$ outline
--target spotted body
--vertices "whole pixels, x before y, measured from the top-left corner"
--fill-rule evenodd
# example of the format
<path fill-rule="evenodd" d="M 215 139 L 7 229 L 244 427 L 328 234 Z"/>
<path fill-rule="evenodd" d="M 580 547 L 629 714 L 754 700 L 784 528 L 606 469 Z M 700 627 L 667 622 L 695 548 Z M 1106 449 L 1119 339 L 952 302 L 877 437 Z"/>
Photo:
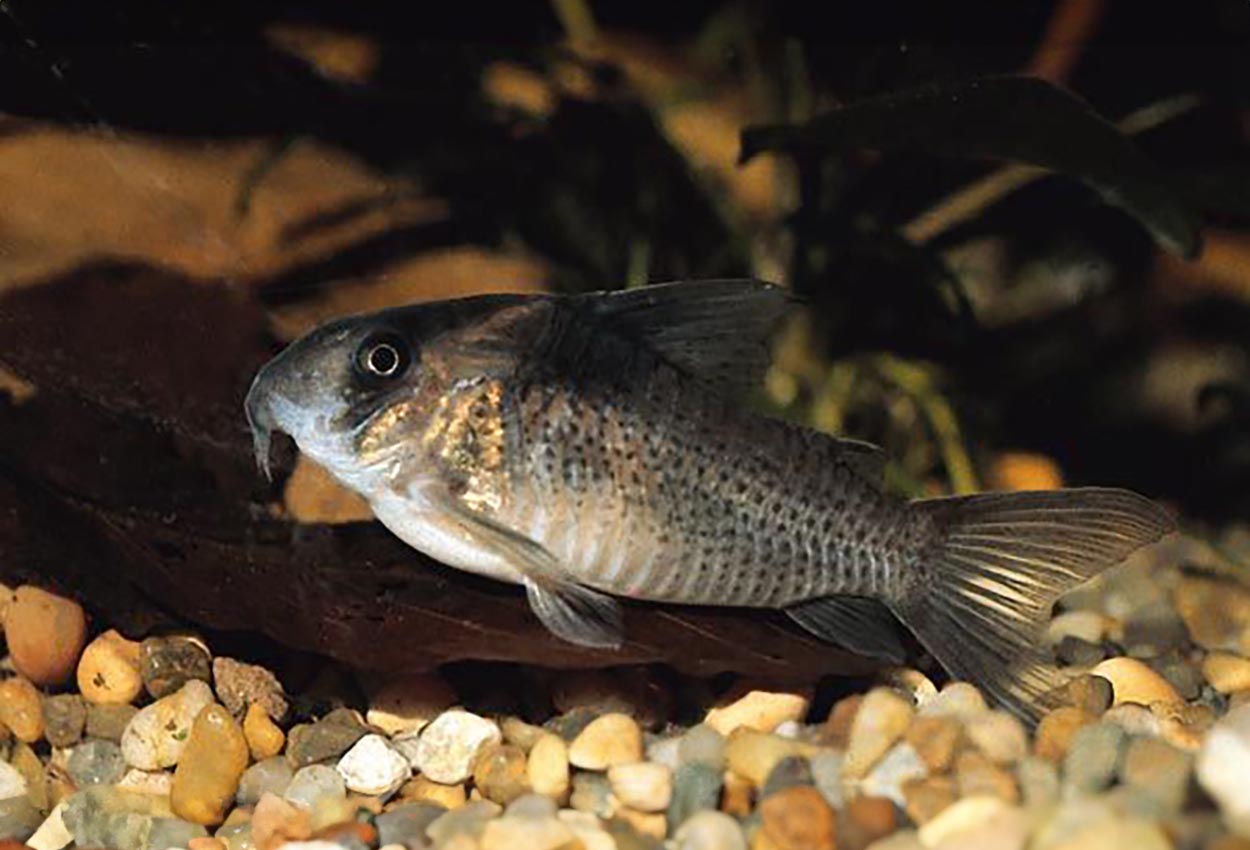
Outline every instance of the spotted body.
<path fill-rule="evenodd" d="M 415 306 L 331 324 L 297 342 L 259 373 L 246 403 L 263 462 L 270 432 L 277 427 L 369 501 L 379 519 L 408 544 L 450 565 L 524 586 L 533 610 L 553 632 L 571 641 L 608 648 L 620 643 L 623 623 L 617 597 L 655 602 L 780 609 L 814 634 L 866 654 L 902 661 L 896 616 L 954 673 L 972 678 L 1022 714 L 1031 714 L 1060 677 L 1035 646 L 1038 630 L 1058 594 L 1167 532 L 1171 521 L 1154 503 L 1124 490 L 1091 489 L 906 502 L 884 492 L 878 449 L 754 414 L 740 405 L 735 391 L 756 381 L 766 360 L 766 337 L 788 302 L 782 290 L 750 282 L 725 281 L 580 296 L 500 296 Z"/>

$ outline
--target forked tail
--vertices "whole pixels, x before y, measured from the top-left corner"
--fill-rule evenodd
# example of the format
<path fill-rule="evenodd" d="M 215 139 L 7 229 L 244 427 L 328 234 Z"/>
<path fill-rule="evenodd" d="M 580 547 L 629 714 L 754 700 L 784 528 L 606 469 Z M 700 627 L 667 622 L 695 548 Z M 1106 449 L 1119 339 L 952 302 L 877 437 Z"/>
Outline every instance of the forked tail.
<path fill-rule="evenodd" d="M 1175 529 L 1173 520 L 1159 505 L 1133 492 L 1103 487 L 1053 491 L 997 493 L 916 501 L 910 507 L 927 515 L 935 525 L 935 544 L 925 552 L 906 590 L 891 606 L 920 641 L 953 676 L 970 681 L 1025 719 L 1036 720 L 1047 706 L 1047 695 L 1066 681 L 1055 667 L 1042 635 L 1057 597 Z"/>

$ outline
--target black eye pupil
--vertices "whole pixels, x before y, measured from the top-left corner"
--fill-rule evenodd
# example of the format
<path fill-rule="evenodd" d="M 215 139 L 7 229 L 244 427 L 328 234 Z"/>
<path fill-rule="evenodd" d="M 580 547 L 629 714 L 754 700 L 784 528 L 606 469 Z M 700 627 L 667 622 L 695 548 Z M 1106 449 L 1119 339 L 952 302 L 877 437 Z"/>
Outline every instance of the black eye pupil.
<path fill-rule="evenodd" d="M 388 376 L 392 374 L 399 368 L 400 356 L 397 350 L 391 345 L 387 343 L 382 343 L 374 346 L 367 355 L 366 363 L 370 371 L 380 376 Z"/>

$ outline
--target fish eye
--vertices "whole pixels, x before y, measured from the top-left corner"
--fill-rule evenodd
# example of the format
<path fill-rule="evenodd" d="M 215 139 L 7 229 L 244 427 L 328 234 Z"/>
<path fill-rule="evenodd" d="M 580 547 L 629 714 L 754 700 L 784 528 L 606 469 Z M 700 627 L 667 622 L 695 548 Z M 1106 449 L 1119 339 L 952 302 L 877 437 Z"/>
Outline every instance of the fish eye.
<path fill-rule="evenodd" d="M 399 338 L 391 334 L 368 338 L 358 349 L 356 360 L 358 368 L 367 376 L 386 379 L 394 378 L 402 374 L 407 367 L 409 358 L 407 347 Z"/>

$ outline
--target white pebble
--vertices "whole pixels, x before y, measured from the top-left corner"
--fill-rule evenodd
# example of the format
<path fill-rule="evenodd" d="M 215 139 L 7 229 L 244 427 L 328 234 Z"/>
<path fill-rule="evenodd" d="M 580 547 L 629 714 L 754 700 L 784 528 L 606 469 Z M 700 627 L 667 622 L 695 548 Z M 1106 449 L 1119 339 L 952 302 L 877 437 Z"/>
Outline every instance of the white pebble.
<path fill-rule="evenodd" d="M 1231 711 L 1213 726 L 1197 758 L 1196 774 L 1200 784 L 1217 802 L 1226 823 L 1233 832 L 1243 837 L 1250 837 L 1250 705 L 1243 705 Z"/>
<path fill-rule="evenodd" d="M 415 749 L 415 761 L 412 766 L 432 781 L 449 785 L 464 782 L 471 775 L 475 758 L 482 747 L 489 743 L 501 743 L 503 734 L 494 722 L 469 712 L 457 709 L 445 712 L 429 724 L 421 733 Z"/>
<path fill-rule="evenodd" d="M 376 733 L 364 736 L 343 755 L 336 766 L 349 790 L 370 796 L 389 797 L 411 776 L 411 768 L 407 760 L 387 743 L 386 739 Z"/>
<path fill-rule="evenodd" d="M 645 812 L 660 812 L 668 807 L 672 792 L 672 774 L 669 767 L 662 764 L 647 762 L 632 763 L 609 767 L 607 774 L 612 792 L 619 801 L 626 806 L 635 810 Z"/>
<path fill-rule="evenodd" d="M 36 831 L 26 842 L 26 846 L 34 850 L 61 850 L 73 842 L 73 835 L 63 821 L 62 816 L 66 803 L 62 801 L 55 806 L 49 815 Z"/>
<path fill-rule="evenodd" d="M 0 801 L 25 796 L 28 790 L 26 779 L 18 770 L 8 763 L 0 761 Z"/>
<path fill-rule="evenodd" d="M 199 680 L 190 680 L 177 692 L 162 698 L 142 709 L 132 717 L 122 734 L 121 749 L 127 765 L 144 770 L 158 770 L 176 765 L 186 745 L 192 723 L 201 710 L 214 702 L 214 695 L 208 684 Z"/>
<path fill-rule="evenodd" d="M 747 850 L 747 842 L 742 830 L 737 821 L 723 812 L 704 810 L 694 814 L 677 829 L 674 842 L 675 850 Z"/>

